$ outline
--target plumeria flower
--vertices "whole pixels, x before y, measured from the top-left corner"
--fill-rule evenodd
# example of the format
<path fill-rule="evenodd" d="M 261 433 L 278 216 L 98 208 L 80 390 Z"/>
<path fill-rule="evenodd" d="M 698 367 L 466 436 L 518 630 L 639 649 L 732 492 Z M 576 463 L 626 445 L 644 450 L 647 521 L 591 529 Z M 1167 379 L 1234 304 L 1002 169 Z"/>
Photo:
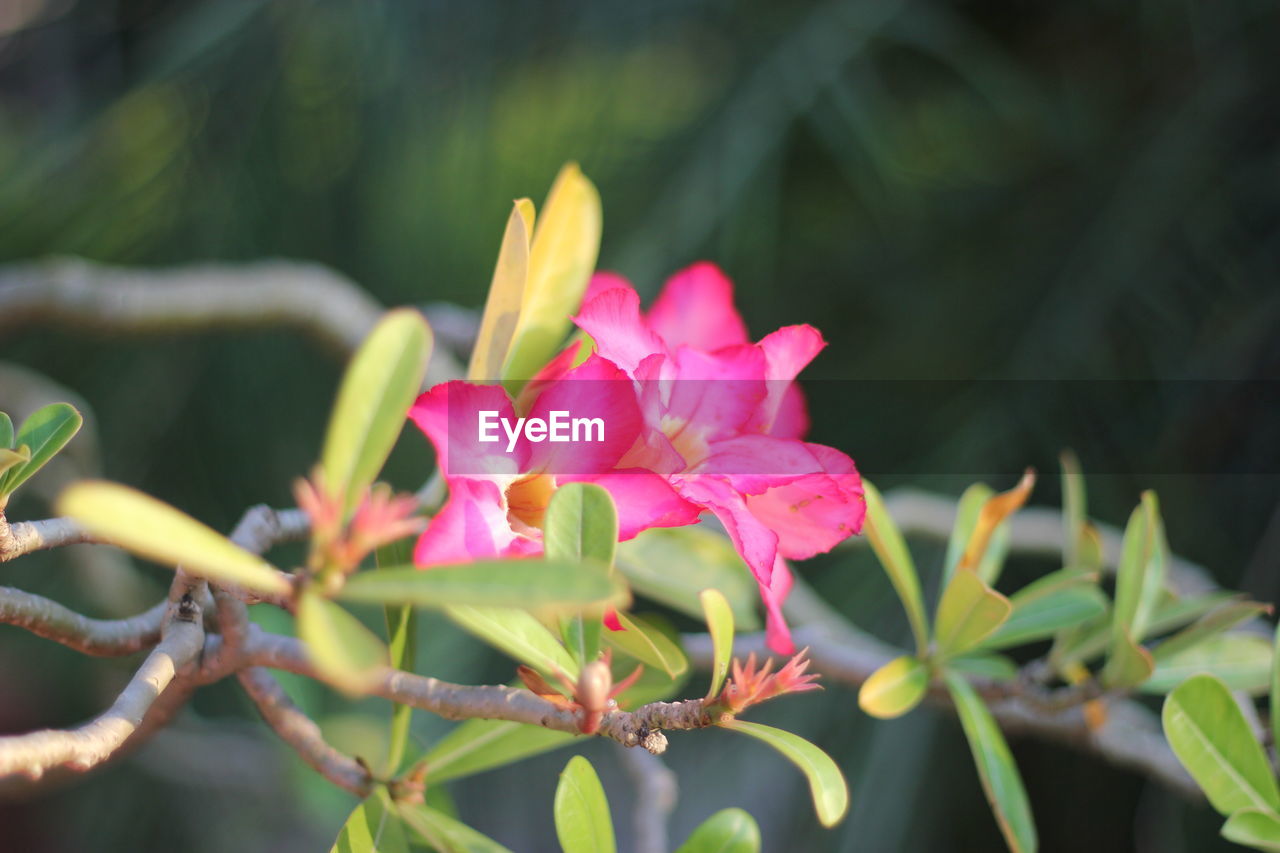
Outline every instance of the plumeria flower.
<path fill-rule="evenodd" d="M 538 555 L 542 550 L 542 520 L 556 488 L 570 482 L 594 482 L 609 491 L 619 511 L 619 538 L 625 540 L 650 527 L 679 526 L 696 522 L 700 509 L 679 496 L 668 480 L 654 472 L 618 464 L 642 434 L 643 422 L 633 385 L 616 365 L 595 354 L 580 365 L 560 372 L 556 378 L 539 381 L 534 389 L 521 395 L 521 414 L 546 420 L 551 412 L 563 411 L 604 421 L 603 440 L 535 442 L 522 432 L 508 452 L 508 441 L 481 442 L 476 428 L 482 412 L 496 412 L 498 421 L 517 423 L 517 407 L 502 387 L 457 381 L 440 384 L 419 397 L 408 415 L 434 445 L 449 494 L 448 500 L 416 544 L 414 560 L 420 566 L 463 562 L 490 557 Z"/>
<path fill-rule="evenodd" d="M 817 330 L 808 325 L 786 326 L 753 343 L 733 303 L 732 283 L 713 265 L 701 262 L 671 277 L 648 313 L 641 313 L 637 292 L 618 275 L 597 274 L 574 322 L 592 337 L 597 354 L 611 361 L 636 383 L 644 426 L 641 441 L 618 463 L 654 471 L 664 476 L 683 500 L 716 514 L 756 578 L 766 607 L 768 643 L 775 652 L 789 655 L 794 649 L 780 608 L 792 584 L 787 559 L 804 559 L 826 551 L 860 530 L 866 510 L 861 481 L 851 458 L 832 448 L 800 440 L 809 427 L 804 401 L 793 379 L 826 344 Z M 572 353 L 549 366 L 544 382 L 572 361 Z"/>

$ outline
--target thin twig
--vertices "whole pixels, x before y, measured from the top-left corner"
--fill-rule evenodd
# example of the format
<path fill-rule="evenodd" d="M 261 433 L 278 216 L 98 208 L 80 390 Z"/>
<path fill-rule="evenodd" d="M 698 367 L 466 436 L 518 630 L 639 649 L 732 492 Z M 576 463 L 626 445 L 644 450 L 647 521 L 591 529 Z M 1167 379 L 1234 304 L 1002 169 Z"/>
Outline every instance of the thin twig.
<path fill-rule="evenodd" d="M 120 656 L 132 654 L 155 645 L 160 640 L 160 631 L 168 605 L 164 600 L 142 614 L 125 619 L 103 620 L 86 617 L 44 597 L 8 587 L 0 587 L 0 623 L 14 625 L 88 655 L 99 656 Z"/>
<path fill-rule="evenodd" d="M 29 553 L 66 545 L 87 543 L 96 541 L 94 537 L 69 518 L 55 518 L 37 521 L 9 523 L 0 510 L 0 562 L 5 562 Z"/>

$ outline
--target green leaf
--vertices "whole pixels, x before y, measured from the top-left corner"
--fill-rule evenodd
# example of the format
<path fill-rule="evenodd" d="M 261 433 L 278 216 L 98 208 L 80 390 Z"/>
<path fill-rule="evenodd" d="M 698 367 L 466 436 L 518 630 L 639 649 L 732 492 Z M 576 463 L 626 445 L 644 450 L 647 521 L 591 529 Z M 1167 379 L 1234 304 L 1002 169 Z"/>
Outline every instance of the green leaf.
<path fill-rule="evenodd" d="M 307 588 L 299 598 L 296 616 L 296 624 L 299 638 L 306 644 L 309 657 L 322 679 L 348 693 L 356 694 L 365 691 L 378 676 L 377 669 L 388 665 L 389 653 L 381 640 L 345 609 Z"/>
<path fill-rule="evenodd" d="M 23 444 L 16 449 L 12 449 L 5 447 L 0 447 L 0 480 L 2 480 L 5 473 L 13 469 L 26 464 L 30 461 L 30 449 Z"/>
<path fill-rule="evenodd" d="M 1280 748 L 1280 625 L 1276 630 L 1272 653 L 1272 666 L 1270 700 L 1270 721 L 1273 738 L 1272 742 Z"/>
<path fill-rule="evenodd" d="M 1127 630 L 1123 629 L 1119 639 L 1113 641 L 1110 654 L 1101 674 L 1102 683 L 1109 688 L 1121 688 L 1134 687 L 1145 683 L 1152 676 L 1154 669 L 1154 661 L 1149 651 L 1136 642 L 1128 635 Z"/>
<path fill-rule="evenodd" d="M 1176 756 L 1202 789 L 1216 810 L 1226 816 L 1244 809 L 1256 809 L 1273 812 L 1280 807 L 1280 793 L 1263 749 L 1254 736 L 1240 708 L 1224 683 L 1212 675 L 1202 674 L 1191 677 L 1171 692 L 1164 703 L 1162 719 L 1165 734 Z"/>
<path fill-rule="evenodd" d="M 1014 607 L 1054 594 L 1062 590 L 1084 586 L 1095 586 L 1100 576 L 1098 570 L 1067 567 L 1051 572 L 1026 585 L 1009 597 Z"/>
<path fill-rule="evenodd" d="M 975 483 L 967 487 L 957 502 L 956 514 L 948 542 L 942 578 L 944 585 L 949 582 L 965 551 L 977 522 L 983 506 L 995 493 L 993 489 L 984 483 Z"/>
<path fill-rule="evenodd" d="M 896 718 L 912 710 L 923 699 L 929 683 L 929 668 L 917 658 L 902 655 L 877 669 L 863 684 L 858 694 L 858 705 L 869 715 L 882 719 Z"/>
<path fill-rule="evenodd" d="M 357 573 L 349 578 L 339 594 L 342 600 L 386 604 L 408 604 L 416 607 L 441 608 L 456 605 L 507 607 L 541 610 L 560 610 L 593 604 L 626 603 L 625 589 L 602 573 L 581 564 L 554 560 L 529 559 L 483 561 L 455 566 L 439 566 L 428 569 L 406 566 Z"/>
<path fill-rule="evenodd" d="M 1007 621 L 982 643 L 982 647 L 994 649 L 1005 648 L 1051 637 L 1062 631 L 1088 622 L 1105 614 L 1107 609 L 1107 599 L 1098 587 L 1090 585 L 1075 585 L 1023 600 L 1010 599 L 1013 608 Z"/>
<path fill-rule="evenodd" d="M 355 808 L 341 829 L 330 853 L 409 853 L 409 848 L 400 819 L 385 788 L 380 786 Z"/>
<path fill-rule="evenodd" d="M 446 608 L 446 613 L 451 620 L 469 633 L 519 661 L 532 667 L 546 676 L 553 676 L 558 670 L 575 681 L 579 673 L 579 665 L 550 630 L 526 611 L 507 608 L 454 606 Z"/>
<path fill-rule="evenodd" d="M 984 497 L 974 520 L 970 524 L 965 517 L 971 510 L 970 506 L 961 506 L 948 554 L 958 553 L 953 570 L 972 569 L 986 583 L 993 584 L 1000 573 L 1008 550 L 1009 539 L 1007 519 L 1024 504 L 1035 483 L 1034 471 L 1028 468 L 1013 489 Z M 977 503 L 977 496 L 990 493 L 983 487 L 974 487 L 967 492 L 961 502 Z M 944 583 L 950 583 L 951 572 L 944 574 Z"/>
<path fill-rule="evenodd" d="M 1114 611 L 1113 642 L 1121 635 L 1122 627 L 1135 642 L 1140 642 L 1147 636 L 1150 623 L 1160 599 L 1163 588 L 1166 570 L 1166 547 L 1155 494 L 1149 491 L 1143 494 L 1141 504 L 1132 513 L 1124 534 L 1121 557 L 1117 568 Z"/>
<path fill-rule="evenodd" d="M 718 589 L 704 589 L 699 595 L 713 647 L 713 661 L 710 686 L 707 695 L 708 700 L 719 696 L 729 671 L 733 651 L 734 627 L 734 615 L 725 597 Z"/>
<path fill-rule="evenodd" d="M 1266 692 L 1270 683 L 1273 658 L 1272 644 L 1267 637 L 1243 633 L 1227 633 L 1211 637 L 1191 647 L 1158 660 L 1151 678 L 1142 685 L 1143 692 L 1163 693 L 1171 690 L 1189 676 L 1199 673 L 1211 673 L 1224 681 L 1230 689 L 1245 691 L 1256 696 Z"/>
<path fill-rule="evenodd" d="M 419 311 L 405 308 L 388 312 L 359 347 L 346 370 L 331 416 L 321 458 L 325 490 L 342 500 L 345 516 L 350 514 L 365 491 L 378 476 L 400 433 L 408 411 L 423 382 L 432 348 L 432 333 Z"/>
<path fill-rule="evenodd" d="M 981 653 L 956 656 L 947 661 L 946 666 L 949 671 L 962 673 L 974 677 L 993 682 L 1013 681 L 1018 678 L 1019 671 L 1016 663 L 1005 655 Z"/>
<path fill-rule="evenodd" d="M 771 746 L 799 768 L 806 776 L 817 814 L 822 825 L 829 828 L 839 822 L 848 810 L 849 792 L 844 778 L 835 762 L 818 747 L 793 733 L 760 724 L 730 718 L 719 721 L 718 726 L 751 736 Z"/>
<path fill-rule="evenodd" d="M 501 369 L 506 358 L 524 299 L 528 274 L 530 242 L 535 222 L 534 206 L 529 199 L 520 199 L 515 202 L 507 223 L 466 377 L 473 381 L 493 381 L 501 379 Z"/>
<path fill-rule="evenodd" d="M 677 642 L 648 621 L 637 616 L 630 616 L 620 611 L 615 614 L 624 631 L 608 631 L 604 637 L 609 645 L 624 652 L 642 663 L 660 669 L 673 679 L 688 671 L 688 660 Z"/>
<path fill-rule="evenodd" d="M 416 616 L 412 607 L 388 605 L 383 608 L 389 642 L 390 667 L 404 671 L 413 671 L 416 643 Z M 413 710 L 412 706 L 393 703 L 388 750 L 387 767 L 388 775 L 393 775 L 398 771 L 408 745 Z M 380 547 L 375 550 L 375 561 L 380 568 L 402 564 L 412 558 L 411 539 L 403 539 Z"/>
<path fill-rule="evenodd" d="M 1222 836 L 1232 842 L 1270 853 L 1280 853 L 1280 817 L 1272 812 L 1255 809 L 1245 809 L 1231 815 L 1221 830 Z"/>
<path fill-rule="evenodd" d="M 63 491 L 56 504 L 58 514 L 69 517 L 98 537 L 147 558 L 172 567 L 178 566 L 217 583 L 233 584 L 255 592 L 278 596 L 291 595 L 292 587 L 287 578 L 259 557 L 246 551 L 206 526 L 168 505 L 133 489 L 104 481 L 87 480 L 75 483 Z"/>
<path fill-rule="evenodd" d="M 607 800 L 598 776 L 589 761 L 581 756 L 574 756 L 561 773 L 554 800 L 554 816 L 558 839 L 564 853 L 612 853 L 616 850 L 614 832 Z"/>
<path fill-rule="evenodd" d="M 702 590 L 712 588 L 719 590 L 729 603 L 737 624 L 744 630 L 755 630 L 760 626 L 755 611 L 758 599 L 757 584 L 727 536 L 698 526 L 680 528 L 653 528 L 618 546 L 617 566 L 635 592 L 695 618 L 703 617 L 703 607 L 699 597 Z"/>
<path fill-rule="evenodd" d="M 1012 607 L 1008 599 L 992 589 L 972 570 L 960 569 L 955 572 L 943 593 L 935 619 L 936 653 L 939 659 L 944 659 L 973 649 L 1000 627 L 1010 615 Z"/>
<path fill-rule="evenodd" d="M 7 413 L 0 411 L 0 449 L 8 449 L 14 447 L 14 430 L 12 421 Z"/>
<path fill-rule="evenodd" d="M 425 764 L 427 777 L 435 784 L 505 765 L 564 746 L 577 738 L 574 734 L 509 721 L 472 719 L 457 726 L 420 759 L 419 763 Z"/>
<path fill-rule="evenodd" d="M 557 489 L 549 502 L 543 526 L 544 550 L 547 559 L 595 565 L 579 570 L 579 574 L 590 573 L 593 567 L 601 577 L 606 577 L 613 566 L 618 538 L 618 522 L 616 508 L 610 494 L 598 485 L 582 483 L 569 483 Z M 595 660 L 600 650 L 601 622 L 597 615 L 578 613 L 561 619 L 561 635 L 582 664 Z"/>
<path fill-rule="evenodd" d="M 1058 671 L 1070 663 L 1092 659 L 1106 650 L 1111 641 L 1113 620 L 1099 618 L 1059 637 L 1051 654 L 1051 660 Z M 1178 598 L 1171 595 L 1162 596 L 1156 608 L 1147 632 L 1148 636 L 1157 636 L 1185 625 L 1232 598 L 1232 593 L 1216 592 L 1192 598 Z"/>
<path fill-rule="evenodd" d="M 1271 611 L 1270 605 L 1247 601 L 1229 601 L 1211 610 L 1195 622 L 1178 633 L 1161 642 L 1153 651 L 1153 656 L 1157 664 L 1161 661 L 1193 647 L 1209 638 L 1220 634 L 1242 623 Z"/>
<path fill-rule="evenodd" d="M 922 655 L 927 651 L 929 630 L 918 577 L 914 564 L 900 531 L 889 515 L 879 492 L 870 482 L 863 479 L 867 509 L 864 526 L 864 531 L 879 561 L 886 572 L 905 609 L 916 644 L 917 653 Z"/>
<path fill-rule="evenodd" d="M 556 352 L 570 327 L 570 318 L 579 308 L 597 259 L 602 223 L 600 197 L 595 187 L 581 172 L 577 164 L 571 163 L 563 167 L 552 186 L 534 230 L 529 256 L 528 275 L 521 309 L 501 376 L 513 396 Z"/>
<path fill-rule="evenodd" d="M 509 849 L 487 837 L 463 823 L 427 805 L 402 803 L 398 807 L 398 812 L 406 827 L 410 829 L 417 839 L 440 853 L 510 853 Z"/>
<path fill-rule="evenodd" d="M 761 846 L 760 832 L 757 824 L 750 814 L 740 808 L 727 808 L 716 813 L 700 825 L 675 853 L 758 853 Z"/>
<path fill-rule="evenodd" d="M 1066 566 L 1081 566 L 1082 547 L 1087 521 L 1087 505 L 1085 484 L 1078 460 L 1074 453 L 1068 450 L 1060 453 L 1060 464 L 1062 472 L 1062 493 L 1064 536 L 1063 561 Z"/>
<path fill-rule="evenodd" d="M 954 702 L 984 790 L 1006 842 L 1013 853 L 1034 853 L 1038 846 L 1036 830 L 1023 784 L 1007 745 L 994 719 L 980 697 L 962 676 L 947 672 L 945 680 Z"/>
<path fill-rule="evenodd" d="M 30 456 L 29 461 L 20 466 L 16 466 L 0 476 L 0 495 L 7 495 L 13 492 L 38 471 L 72 439 L 82 426 L 83 418 L 75 408 L 65 403 L 55 403 L 43 407 L 30 415 L 17 431 L 12 441 L 19 447 L 27 445 Z"/>

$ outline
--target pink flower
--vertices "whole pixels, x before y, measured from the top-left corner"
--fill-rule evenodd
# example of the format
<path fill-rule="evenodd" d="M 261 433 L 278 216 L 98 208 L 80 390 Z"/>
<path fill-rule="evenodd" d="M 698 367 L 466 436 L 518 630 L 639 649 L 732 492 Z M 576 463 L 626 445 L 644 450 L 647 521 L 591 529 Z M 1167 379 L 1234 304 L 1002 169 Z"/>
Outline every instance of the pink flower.
<path fill-rule="evenodd" d="M 624 279 L 608 273 L 595 276 L 575 322 L 594 339 L 596 351 L 636 381 L 643 427 L 639 442 L 618 461 L 620 466 L 642 468 L 662 474 L 684 501 L 716 514 L 757 580 L 767 612 L 767 632 L 770 648 L 789 655 L 794 649 L 780 609 L 792 583 L 786 559 L 804 559 L 826 551 L 860 530 L 866 510 L 861 481 L 851 458 L 832 448 L 799 440 L 808 428 L 807 412 L 794 378 L 826 344 L 817 330 L 807 325 L 783 327 L 753 344 L 733 304 L 731 282 L 713 265 L 702 262 L 672 276 L 647 314 L 641 313 L 638 295 Z M 562 370 L 569 360 L 559 358 L 550 371 Z"/>
<path fill-rule="evenodd" d="M 509 445 L 500 428 L 497 441 L 481 442 L 478 431 L 480 412 L 496 412 L 498 420 L 517 424 L 516 407 L 502 387 L 453 381 L 439 385 L 420 396 L 408 414 L 434 445 L 449 492 L 448 500 L 417 541 L 414 560 L 420 567 L 500 556 L 521 556 L 542 553 L 542 520 L 554 490 L 567 482 L 590 481 L 609 490 L 619 510 L 619 539 L 627 539 L 652 526 L 678 526 L 695 522 L 700 509 L 680 497 L 666 480 L 652 471 L 625 468 L 617 463 L 637 441 L 643 426 L 633 385 L 614 364 L 595 354 L 578 366 L 537 384 L 536 390 L 520 396 L 526 416 L 546 420 L 552 411 L 570 411 L 575 417 L 600 418 L 606 426 L 601 441 L 535 442 L 524 432 Z"/>

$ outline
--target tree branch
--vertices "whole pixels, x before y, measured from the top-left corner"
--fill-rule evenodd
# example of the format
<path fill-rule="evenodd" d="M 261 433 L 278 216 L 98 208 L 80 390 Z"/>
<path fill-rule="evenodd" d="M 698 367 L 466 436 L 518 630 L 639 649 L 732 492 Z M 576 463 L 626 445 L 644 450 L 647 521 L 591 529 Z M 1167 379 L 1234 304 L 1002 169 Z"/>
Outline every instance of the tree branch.
<path fill-rule="evenodd" d="M 28 553 L 66 545 L 87 543 L 96 541 L 93 536 L 66 517 L 38 521 L 9 523 L 0 509 L 0 562 L 6 562 Z"/>
<path fill-rule="evenodd" d="M 354 759 L 338 751 L 325 741 L 318 725 L 295 705 L 272 675 L 263 669 L 252 667 L 238 672 L 238 680 L 255 703 L 263 718 L 284 741 L 296 750 L 304 761 L 330 781 L 361 798 L 367 797 L 372 788 L 373 780 L 368 768 Z"/>
<path fill-rule="evenodd" d="M 76 771 L 86 771 L 110 758 L 139 728 L 151 707 L 181 671 L 195 661 L 203 647 L 204 634 L 201 626 L 199 605 L 190 597 L 186 597 L 173 606 L 161 641 L 153 650 L 110 708 L 92 721 L 72 730 L 46 730 L 20 735 L 0 737 L 0 779 L 16 775 L 37 781 L 47 770 L 64 766 Z"/>
<path fill-rule="evenodd" d="M 12 624 L 85 654 L 96 656 L 120 656 L 132 654 L 155 645 L 159 640 L 168 602 L 162 601 L 143 613 L 126 619 L 100 620 L 84 616 L 46 598 L 9 587 L 0 587 L 0 624 Z"/>

